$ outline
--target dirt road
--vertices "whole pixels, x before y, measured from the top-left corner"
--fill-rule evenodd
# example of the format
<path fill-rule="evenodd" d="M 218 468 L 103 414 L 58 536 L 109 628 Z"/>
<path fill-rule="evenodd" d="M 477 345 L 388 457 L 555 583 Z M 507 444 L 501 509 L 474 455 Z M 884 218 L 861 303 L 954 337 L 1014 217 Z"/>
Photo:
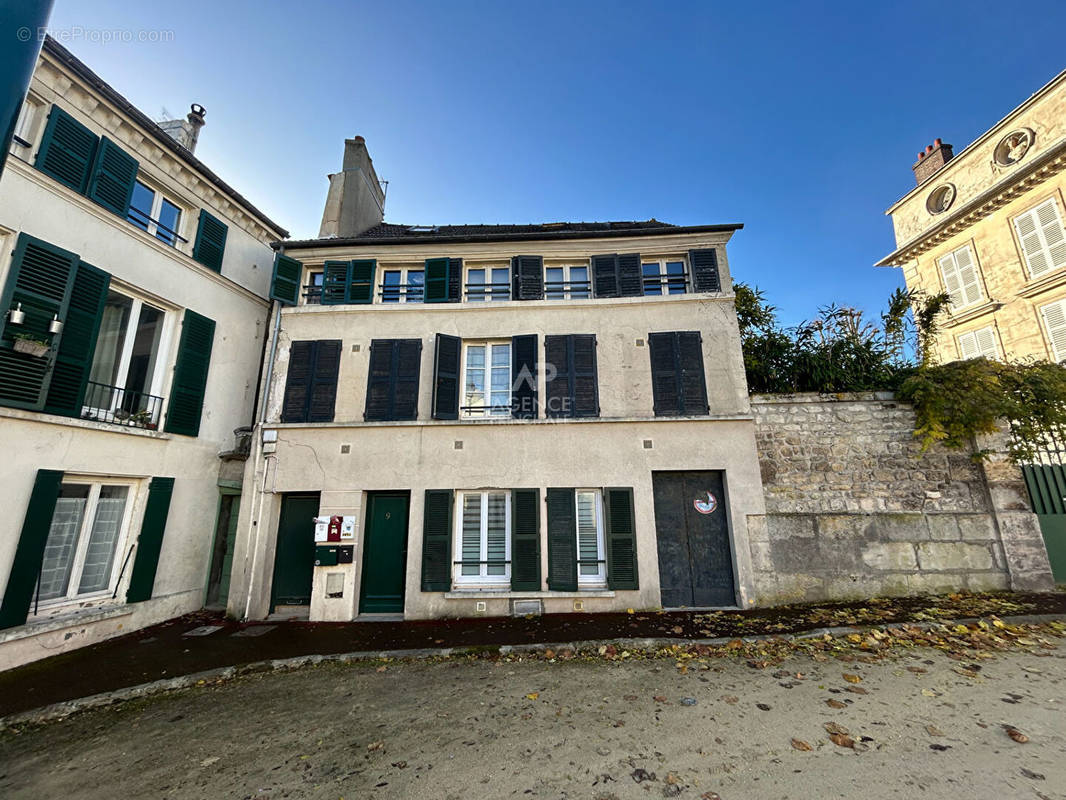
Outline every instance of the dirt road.
<path fill-rule="evenodd" d="M 591 800 L 672 797 L 759 800 L 763 798 L 1064 798 L 1066 785 L 1066 649 L 1014 651 L 962 662 L 925 647 L 870 664 L 804 655 L 758 670 L 739 658 L 692 659 L 683 674 L 672 659 L 515 662 L 459 659 L 434 663 L 332 665 L 246 678 L 81 714 L 65 721 L 0 735 L 0 797 L 15 798 L 349 798 L 587 798 Z M 840 725 L 839 746 L 831 741 L 826 723 Z M 1013 726 L 1028 743 L 1013 740 L 1004 725 Z"/>

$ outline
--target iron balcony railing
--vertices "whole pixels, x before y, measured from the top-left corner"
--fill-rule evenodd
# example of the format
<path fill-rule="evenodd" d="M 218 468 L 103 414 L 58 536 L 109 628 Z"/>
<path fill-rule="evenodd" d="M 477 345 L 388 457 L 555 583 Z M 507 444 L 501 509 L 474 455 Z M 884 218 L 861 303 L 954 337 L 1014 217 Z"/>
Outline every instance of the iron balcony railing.
<path fill-rule="evenodd" d="M 383 303 L 396 303 L 400 302 L 415 303 L 423 303 L 424 295 L 424 283 L 389 284 L 381 283 L 379 287 L 379 297 Z"/>
<path fill-rule="evenodd" d="M 179 241 L 186 244 L 188 240 L 139 209 L 131 206 L 128 210 L 128 217 L 131 222 L 146 230 L 153 223 L 156 227 L 155 237 L 173 246 Z"/>
<path fill-rule="evenodd" d="M 544 281 L 544 295 L 546 299 L 564 299 L 568 297 L 572 299 L 587 299 L 591 297 L 591 280 L 575 281 Z"/>
<path fill-rule="evenodd" d="M 477 301 L 510 300 L 511 286 L 509 282 L 484 283 L 469 283 L 465 284 L 465 288 L 466 296 L 468 301 Z"/>
<path fill-rule="evenodd" d="M 305 300 L 305 304 L 312 305 L 321 304 L 322 294 L 322 285 L 310 284 L 303 285 L 303 296 Z"/>
<path fill-rule="evenodd" d="M 681 273 L 650 275 L 642 276 L 643 295 L 680 294 L 687 292 L 687 281 L 689 272 L 685 271 Z"/>
<path fill-rule="evenodd" d="M 158 429 L 163 405 L 163 398 L 142 392 L 126 390 L 120 387 L 89 381 L 87 387 L 81 418 L 109 423 L 153 430 Z"/>

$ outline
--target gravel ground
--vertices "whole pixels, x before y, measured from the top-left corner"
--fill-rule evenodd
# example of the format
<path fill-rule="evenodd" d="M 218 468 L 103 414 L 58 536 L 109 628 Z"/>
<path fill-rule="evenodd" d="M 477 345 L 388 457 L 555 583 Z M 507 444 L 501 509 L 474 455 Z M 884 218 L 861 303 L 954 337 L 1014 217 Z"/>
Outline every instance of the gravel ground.
<path fill-rule="evenodd" d="M 1058 649 L 1007 652 L 960 661 L 931 648 L 908 650 L 880 663 L 843 662 L 828 656 L 795 655 L 779 665 L 756 670 L 739 658 L 693 659 L 684 674 L 669 657 L 649 660 L 497 661 L 465 659 L 409 663 L 328 665 L 286 673 L 257 675 L 75 715 L 67 720 L 0 734 L 0 798 L 349 798 L 587 798 L 591 800 L 670 797 L 745 800 L 818 797 L 877 798 L 1066 798 L 1066 646 Z M 843 726 L 856 748 L 830 742 L 826 722 Z M 1013 741 L 1004 724 L 1030 737 L 1026 744 Z"/>

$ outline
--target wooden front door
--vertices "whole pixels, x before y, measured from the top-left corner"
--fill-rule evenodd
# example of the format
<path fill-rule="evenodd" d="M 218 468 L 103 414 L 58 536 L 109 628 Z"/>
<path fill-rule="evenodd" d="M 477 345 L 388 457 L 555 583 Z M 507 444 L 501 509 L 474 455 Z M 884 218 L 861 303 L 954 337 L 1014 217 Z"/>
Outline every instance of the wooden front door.
<path fill-rule="evenodd" d="M 698 607 L 731 606 L 736 603 L 733 565 L 722 471 L 692 471 L 688 472 L 653 472 L 653 487 L 662 607 Z"/>
<path fill-rule="evenodd" d="M 362 569 L 360 584 L 360 613 L 403 613 L 404 607 L 406 572 L 409 493 L 369 493 L 364 531 Z"/>
<path fill-rule="evenodd" d="M 287 494 L 283 496 L 278 529 L 274 563 L 271 604 L 272 608 L 277 605 L 309 605 L 311 599 L 315 551 L 314 534 L 315 518 L 318 514 L 320 499 L 318 493 L 310 494 Z"/>

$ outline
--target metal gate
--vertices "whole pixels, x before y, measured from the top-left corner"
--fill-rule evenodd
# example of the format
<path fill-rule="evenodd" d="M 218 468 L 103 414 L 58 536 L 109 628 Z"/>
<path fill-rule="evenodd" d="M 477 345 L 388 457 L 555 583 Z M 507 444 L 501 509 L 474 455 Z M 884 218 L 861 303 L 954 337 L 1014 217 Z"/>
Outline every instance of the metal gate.
<path fill-rule="evenodd" d="M 1054 579 L 1058 583 L 1066 583 L 1066 468 L 1061 464 L 1032 464 L 1021 467 L 1029 494 L 1033 510 L 1037 514 Z"/>

